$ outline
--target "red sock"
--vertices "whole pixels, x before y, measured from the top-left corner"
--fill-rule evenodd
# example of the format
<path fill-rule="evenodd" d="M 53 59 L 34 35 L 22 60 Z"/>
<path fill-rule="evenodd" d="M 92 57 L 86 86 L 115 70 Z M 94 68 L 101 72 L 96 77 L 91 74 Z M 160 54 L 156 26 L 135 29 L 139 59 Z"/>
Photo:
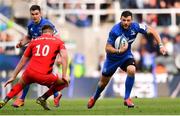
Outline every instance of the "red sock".
<path fill-rule="evenodd" d="M 22 84 L 18 83 L 16 84 L 15 84 L 7 95 L 7 97 L 11 98 L 10 99 L 17 95 L 23 88 Z"/>
<path fill-rule="evenodd" d="M 45 98 L 46 99 L 54 93 L 54 91 L 60 91 L 67 86 L 65 85 L 67 84 L 62 84 L 64 85 L 55 85 L 51 86 L 47 92 L 43 95 Z"/>

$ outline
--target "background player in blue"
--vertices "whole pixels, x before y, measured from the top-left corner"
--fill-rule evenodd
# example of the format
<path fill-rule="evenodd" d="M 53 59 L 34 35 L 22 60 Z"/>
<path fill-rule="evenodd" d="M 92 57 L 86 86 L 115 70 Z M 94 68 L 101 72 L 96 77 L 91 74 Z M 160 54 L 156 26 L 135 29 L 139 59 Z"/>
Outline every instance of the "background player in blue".
<path fill-rule="evenodd" d="M 47 25 L 51 25 L 54 29 L 54 34 L 58 33 L 57 32 L 57 30 L 56 30 L 54 25 L 48 20 L 42 17 L 41 13 L 41 9 L 40 6 L 36 5 L 32 5 L 30 9 L 31 20 L 28 25 L 28 32 L 27 36 L 22 39 L 16 46 L 18 48 L 25 46 L 25 45 L 31 41 L 31 39 L 35 38 L 41 35 L 42 31 L 41 30 L 43 26 L 49 24 Z M 24 90 L 23 91 L 22 96 L 16 100 L 13 104 L 14 108 L 15 107 L 23 106 L 24 104 L 24 100 L 26 96 L 30 86 L 26 86 Z M 59 105 L 59 101 L 62 95 L 61 92 L 59 95 L 58 92 L 55 92 L 54 95 L 54 104 L 57 108 Z"/>
<path fill-rule="evenodd" d="M 160 51 L 164 56 L 166 54 L 166 50 L 161 41 L 161 39 L 156 31 L 152 28 L 148 26 L 134 22 L 132 22 L 132 13 L 129 11 L 123 11 L 121 15 L 121 21 L 117 24 L 114 25 L 109 34 L 109 37 L 107 41 L 105 49 L 106 49 L 106 57 L 102 71 L 102 74 L 100 79 L 95 93 L 89 100 L 87 106 L 89 109 L 93 107 L 96 101 L 99 97 L 101 93 L 104 89 L 108 83 L 111 77 L 115 72 L 118 67 L 119 67 L 127 73 L 127 76 L 125 84 L 125 90 L 124 105 L 130 107 L 134 107 L 134 104 L 130 98 L 131 89 L 132 89 L 134 82 L 135 74 L 136 70 L 135 63 L 133 56 L 131 52 L 131 45 L 135 39 L 137 34 L 139 33 L 146 34 L 152 34 L 159 45 Z M 115 40 L 119 38 L 120 37 L 124 37 L 128 42 L 128 46 L 127 51 L 125 48 L 119 49 L 115 49 Z"/>

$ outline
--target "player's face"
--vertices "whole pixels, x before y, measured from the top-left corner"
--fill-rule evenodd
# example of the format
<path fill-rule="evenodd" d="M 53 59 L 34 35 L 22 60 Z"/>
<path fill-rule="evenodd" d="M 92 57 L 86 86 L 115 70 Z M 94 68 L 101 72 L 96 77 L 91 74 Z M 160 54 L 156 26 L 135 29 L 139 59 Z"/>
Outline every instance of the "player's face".
<path fill-rule="evenodd" d="M 41 12 L 38 10 L 34 10 L 30 11 L 31 15 L 31 19 L 36 23 L 38 23 L 40 21 L 41 17 Z"/>
<path fill-rule="evenodd" d="M 126 17 L 122 16 L 121 18 L 122 26 L 124 29 L 128 29 L 132 21 L 132 17 L 130 16 Z"/>

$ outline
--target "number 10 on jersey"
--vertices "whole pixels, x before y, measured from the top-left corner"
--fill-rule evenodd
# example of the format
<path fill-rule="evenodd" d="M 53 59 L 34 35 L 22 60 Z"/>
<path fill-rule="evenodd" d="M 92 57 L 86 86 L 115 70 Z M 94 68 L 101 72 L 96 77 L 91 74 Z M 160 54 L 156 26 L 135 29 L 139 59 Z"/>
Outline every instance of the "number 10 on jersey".
<path fill-rule="evenodd" d="M 37 50 L 35 54 L 35 56 L 47 56 L 49 52 L 50 48 L 49 45 L 36 45 Z"/>

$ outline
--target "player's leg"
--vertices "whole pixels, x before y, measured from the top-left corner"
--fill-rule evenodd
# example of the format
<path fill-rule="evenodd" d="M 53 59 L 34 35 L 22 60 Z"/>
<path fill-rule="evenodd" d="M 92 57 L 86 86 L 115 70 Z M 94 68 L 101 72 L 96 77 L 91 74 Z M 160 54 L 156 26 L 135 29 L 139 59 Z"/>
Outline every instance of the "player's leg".
<path fill-rule="evenodd" d="M 134 104 L 130 98 L 131 91 L 134 84 L 135 76 L 134 77 L 135 73 L 135 69 L 136 70 L 135 66 L 131 65 L 130 64 L 127 68 L 127 76 L 125 84 L 125 94 L 124 101 L 125 99 L 124 104 L 129 107 L 134 107 Z"/>
<path fill-rule="evenodd" d="M 21 78 L 18 83 L 14 85 L 10 91 L 3 100 L 3 101 L 0 102 L 0 108 L 2 108 L 9 100 L 15 96 L 24 88 L 25 84 L 23 80 Z"/>
<path fill-rule="evenodd" d="M 50 87 L 48 91 L 46 92 L 40 97 L 36 100 L 36 103 L 40 104 L 45 110 L 50 110 L 50 109 L 47 104 L 46 100 L 55 92 L 53 91 L 60 91 L 68 85 L 64 84 L 60 85 L 58 84 L 54 84 L 54 85 Z"/>
<path fill-rule="evenodd" d="M 92 108 L 95 104 L 96 100 L 100 97 L 100 95 L 108 83 L 110 79 L 110 77 L 107 77 L 102 75 L 99 82 L 98 81 L 98 86 L 97 86 L 95 94 L 89 99 L 87 107 L 88 107 L 88 109 Z"/>
<path fill-rule="evenodd" d="M 37 81 L 40 85 L 41 83 L 42 82 L 47 82 L 42 84 L 44 84 L 48 86 L 50 86 L 49 90 L 46 92 L 40 97 L 36 100 L 36 103 L 40 104 L 45 110 L 50 110 L 47 104 L 46 100 L 52 95 L 53 95 L 54 92 L 56 92 L 60 91 L 68 85 L 66 84 L 65 83 L 62 79 L 58 78 L 58 75 L 51 74 L 51 75 L 46 76 L 43 78 L 40 79 Z M 50 83 L 54 83 L 53 85 Z M 40 80 L 42 81 L 38 81 Z"/>
<path fill-rule="evenodd" d="M 121 68 L 127 72 L 127 76 L 125 84 L 125 94 L 124 101 L 124 105 L 130 107 L 134 107 L 134 104 L 130 98 L 131 91 L 134 84 L 135 76 L 136 69 L 135 64 L 135 63 L 134 59 L 129 59 L 126 61 L 125 62 Z"/>
<path fill-rule="evenodd" d="M 21 97 L 16 99 L 14 103 L 13 102 L 12 106 L 17 107 L 23 106 L 24 105 L 24 101 L 28 91 L 29 91 L 30 85 L 26 85 L 22 92 L 22 93 Z"/>
<path fill-rule="evenodd" d="M 54 97 L 54 105 L 55 107 L 59 107 L 60 105 L 60 100 L 62 96 L 62 93 L 60 91 L 58 94 L 58 91 L 56 91 L 53 93 Z M 49 86 L 49 88 L 50 88 L 50 87 Z"/>
<path fill-rule="evenodd" d="M 61 92 L 57 93 L 59 92 L 54 92 L 54 105 L 55 107 L 59 107 L 60 105 L 60 100 L 62 96 L 62 93 Z"/>
<path fill-rule="evenodd" d="M 53 96 L 54 94 L 54 105 L 55 107 L 59 107 L 60 105 L 60 100 L 62 96 L 62 93 L 61 92 L 57 93 L 59 92 L 54 92 Z M 62 64 L 62 60 L 60 54 L 58 54 L 57 59 L 58 64 Z"/>
<path fill-rule="evenodd" d="M 98 85 L 95 93 L 89 100 L 87 106 L 88 109 L 92 108 L 95 104 L 96 100 L 100 97 L 100 95 L 108 83 L 111 77 L 114 73 L 118 67 L 118 62 L 111 61 L 106 59 L 104 65 L 103 64 L 102 74 L 100 78 L 100 82 L 99 80 Z"/>
<path fill-rule="evenodd" d="M 99 82 L 95 93 L 93 97 L 96 101 L 100 96 L 100 95 L 108 83 L 110 79 L 110 77 L 105 77 L 107 76 L 102 75 Z"/>

